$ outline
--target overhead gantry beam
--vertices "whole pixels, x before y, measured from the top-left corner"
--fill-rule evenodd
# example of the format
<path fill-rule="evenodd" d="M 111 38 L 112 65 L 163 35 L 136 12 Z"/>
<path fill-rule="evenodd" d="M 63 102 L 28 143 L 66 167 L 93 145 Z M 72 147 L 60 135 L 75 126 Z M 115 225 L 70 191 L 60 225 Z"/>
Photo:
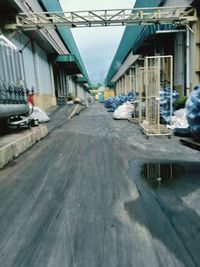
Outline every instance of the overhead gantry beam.
<path fill-rule="evenodd" d="M 14 23 L 5 25 L 5 28 L 11 30 L 29 30 L 45 28 L 53 28 L 61 26 L 66 26 L 71 28 L 82 27 L 95 27 L 110 26 L 133 25 L 146 25 L 158 23 L 163 24 L 173 24 L 184 25 L 197 20 L 196 8 L 188 7 L 157 7 L 145 8 L 123 9 L 95 10 L 93 11 L 58 12 L 26 13 L 19 13 L 16 17 L 16 22 Z"/>

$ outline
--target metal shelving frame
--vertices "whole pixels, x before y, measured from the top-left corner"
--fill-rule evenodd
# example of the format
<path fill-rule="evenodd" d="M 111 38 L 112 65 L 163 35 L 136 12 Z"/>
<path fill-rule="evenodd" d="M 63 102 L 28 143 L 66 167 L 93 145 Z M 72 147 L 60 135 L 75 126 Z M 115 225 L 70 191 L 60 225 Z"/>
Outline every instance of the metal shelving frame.
<path fill-rule="evenodd" d="M 142 122 L 140 122 L 140 126 L 143 132 L 148 136 L 157 136 L 163 135 L 171 137 L 172 133 L 168 128 L 160 124 L 160 90 L 166 86 L 169 86 L 171 90 L 170 95 L 170 116 L 172 116 L 172 99 L 173 77 L 173 58 L 170 54 L 165 56 L 153 56 L 145 58 L 145 65 L 144 69 L 145 77 L 144 85 L 145 89 L 146 113 L 145 120 Z"/>

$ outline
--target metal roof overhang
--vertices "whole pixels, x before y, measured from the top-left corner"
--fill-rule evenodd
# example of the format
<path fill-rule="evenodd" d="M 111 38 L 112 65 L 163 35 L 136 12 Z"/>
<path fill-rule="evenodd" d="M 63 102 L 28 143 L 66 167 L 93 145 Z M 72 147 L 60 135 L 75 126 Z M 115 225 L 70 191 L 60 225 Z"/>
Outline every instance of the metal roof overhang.
<path fill-rule="evenodd" d="M 44 34 L 38 30 L 34 31 L 26 32 L 26 34 L 31 40 L 35 40 L 43 50 L 44 50 L 48 53 L 53 54 L 57 53 L 57 52 L 54 47 L 50 44 L 48 40 L 46 39 Z"/>
<path fill-rule="evenodd" d="M 178 29 L 177 26 L 176 26 L 172 24 L 167 24 L 159 25 L 161 24 L 157 24 L 153 25 L 145 26 L 141 32 L 141 33 L 137 39 L 134 43 L 132 47 L 132 53 L 134 54 L 138 53 L 138 51 L 144 44 L 148 39 L 156 35 L 157 32 L 166 31 L 172 31 Z"/>
<path fill-rule="evenodd" d="M 66 70 L 67 74 L 71 75 L 80 74 L 81 74 L 81 67 L 78 61 L 75 56 L 75 55 L 68 54 L 66 55 L 58 55 L 55 59 L 54 61 L 58 64 L 60 65 Z"/>
<path fill-rule="evenodd" d="M 75 42 L 72 34 L 69 28 L 65 27 L 57 27 L 57 30 L 65 45 L 69 51 L 72 56 L 73 54 L 76 58 L 76 62 L 78 62 L 78 68 L 75 63 L 71 62 L 71 65 L 73 65 L 74 69 L 74 73 L 72 70 L 72 75 L 74 74 L 78 74 L 83 73 L 84 77 L 86 77 L 89 84 L 90 86 L 90 81 L 86 70 L 80 54 Z M 43 7 L 43 9 L 50 12 L 51 11 L 57 11 L 61 12 L 63 11 L 61 5 L 59 1 L 53 0 L 38 0 L 39 2 Z M 66 66 L 69 65 L 70 65 L 70 63 L 64 65 L 66 67 L 69 72 L 71 70 Z M 64 12 L 62 15 L 64 16 Z M 62 63 L 60 64 L 65 64 L 63 63 Z"/>
<path fill-rule="evenodd" d="M 83 77 L 77 77 L 76 80 L 77 84 L 78 83 L 86 84 L 87 82 L 87 80 Z"/>
<path fill-rule="evenodd" d="M 90 92 L 89 89 L 90 86 L 86 78 L 82 77 L 77 77 L 76 80 L 77 83 L 82 84 L 82 86 L 83 86 L 85 91 Z"/>
<path fill-rule="evenodd" d="M 136 60 L 141 56 L 139 55 L 134 55 L 131 53 L 130 53 L 121 66 L 117 72 L 113 77 L 111 81 L 113 83 L 117 81 L 122 75 L 123 77 L 124 72 L 125 74 L 126 72 L 130 67 L 130 66 L 136 62 Z"/>

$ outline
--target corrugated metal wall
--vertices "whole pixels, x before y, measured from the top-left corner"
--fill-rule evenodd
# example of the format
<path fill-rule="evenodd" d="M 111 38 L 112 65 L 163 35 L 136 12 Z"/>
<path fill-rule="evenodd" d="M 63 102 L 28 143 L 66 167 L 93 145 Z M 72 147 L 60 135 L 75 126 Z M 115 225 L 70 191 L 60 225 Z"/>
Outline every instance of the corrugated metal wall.
<path fill-rule="evenodd" d="M 32 46 L 30 40 L 25 34 L 21 33 L 19 35 L 19 33 L 15 35 L 15 36 L 11 41 L 15 44 L 17 48 L 20 52 L 20 54 L 22 65 L 24 79 L 25 85 L 28 89 L 31 89 L 32 85 L 35 89 L 36 87 L 36 80 L 34 66 L 33 54 L 32 50 Z"/>
<path fill-rule="evenodd" d="M 39 88 L 39 92 L 42 93 L 48 94 L 52 94 L 52 86 L 53 88 L 51 77 L 51 66 L 49 63 L 47 56 L 47 55 L 36 43 L 36 54 L 37 64 L 38 72 Z"/>
<path fill-rule="evenodd" d="M 35 92 L 45 94 L 54 95 L 53 90 L 54 92 L 54 86 L 52 80 L 52 74 L 51 65 L 48 59 L 47 53 L 34 41 L 34 42 L 29 39 L 25 34 L 22 33 L 18 34 L 12 39 L 13 43 L 17 46 L 18 50 L 21 51 L 21 59 L 23 67 L 24 74 L 25 84 L 29 90 L 34 86 Z"/>
<path fill-rule="evenodd" d="M 22 86 L 22 82 L 21 82 L 23 78 L 22 71 L 22 67 L 20 59 L 20 55 L 19 52 L 14 46 L 4 39 L 3 40 L 4 36 L 1 35 L 0 42 L 0 61 L 1 65 L 0 70 L 0 103 L 7 104 L 18 104 L 25 103 L 26 101 L 25 89 Z"/>

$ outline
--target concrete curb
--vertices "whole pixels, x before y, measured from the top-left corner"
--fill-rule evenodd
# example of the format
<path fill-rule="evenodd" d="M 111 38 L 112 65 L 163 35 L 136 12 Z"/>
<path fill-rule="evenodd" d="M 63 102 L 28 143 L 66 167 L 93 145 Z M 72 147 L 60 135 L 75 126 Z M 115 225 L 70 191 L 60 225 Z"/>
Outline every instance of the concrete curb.
<path fill-rule="evenodd" d="M 46 125 L 40 125 L 40 126 L 36 128 L 32 128 L 32 129 L 21 134 L 19 139 L 19 134 L 14 134 L 6 138 L 2 147 L 0 147 L 0 169 L 1 169 L 12 160 L 17 157 L 31 147 L 38 141 L 44 137 L 48 134 L 48 129 Z"/>

